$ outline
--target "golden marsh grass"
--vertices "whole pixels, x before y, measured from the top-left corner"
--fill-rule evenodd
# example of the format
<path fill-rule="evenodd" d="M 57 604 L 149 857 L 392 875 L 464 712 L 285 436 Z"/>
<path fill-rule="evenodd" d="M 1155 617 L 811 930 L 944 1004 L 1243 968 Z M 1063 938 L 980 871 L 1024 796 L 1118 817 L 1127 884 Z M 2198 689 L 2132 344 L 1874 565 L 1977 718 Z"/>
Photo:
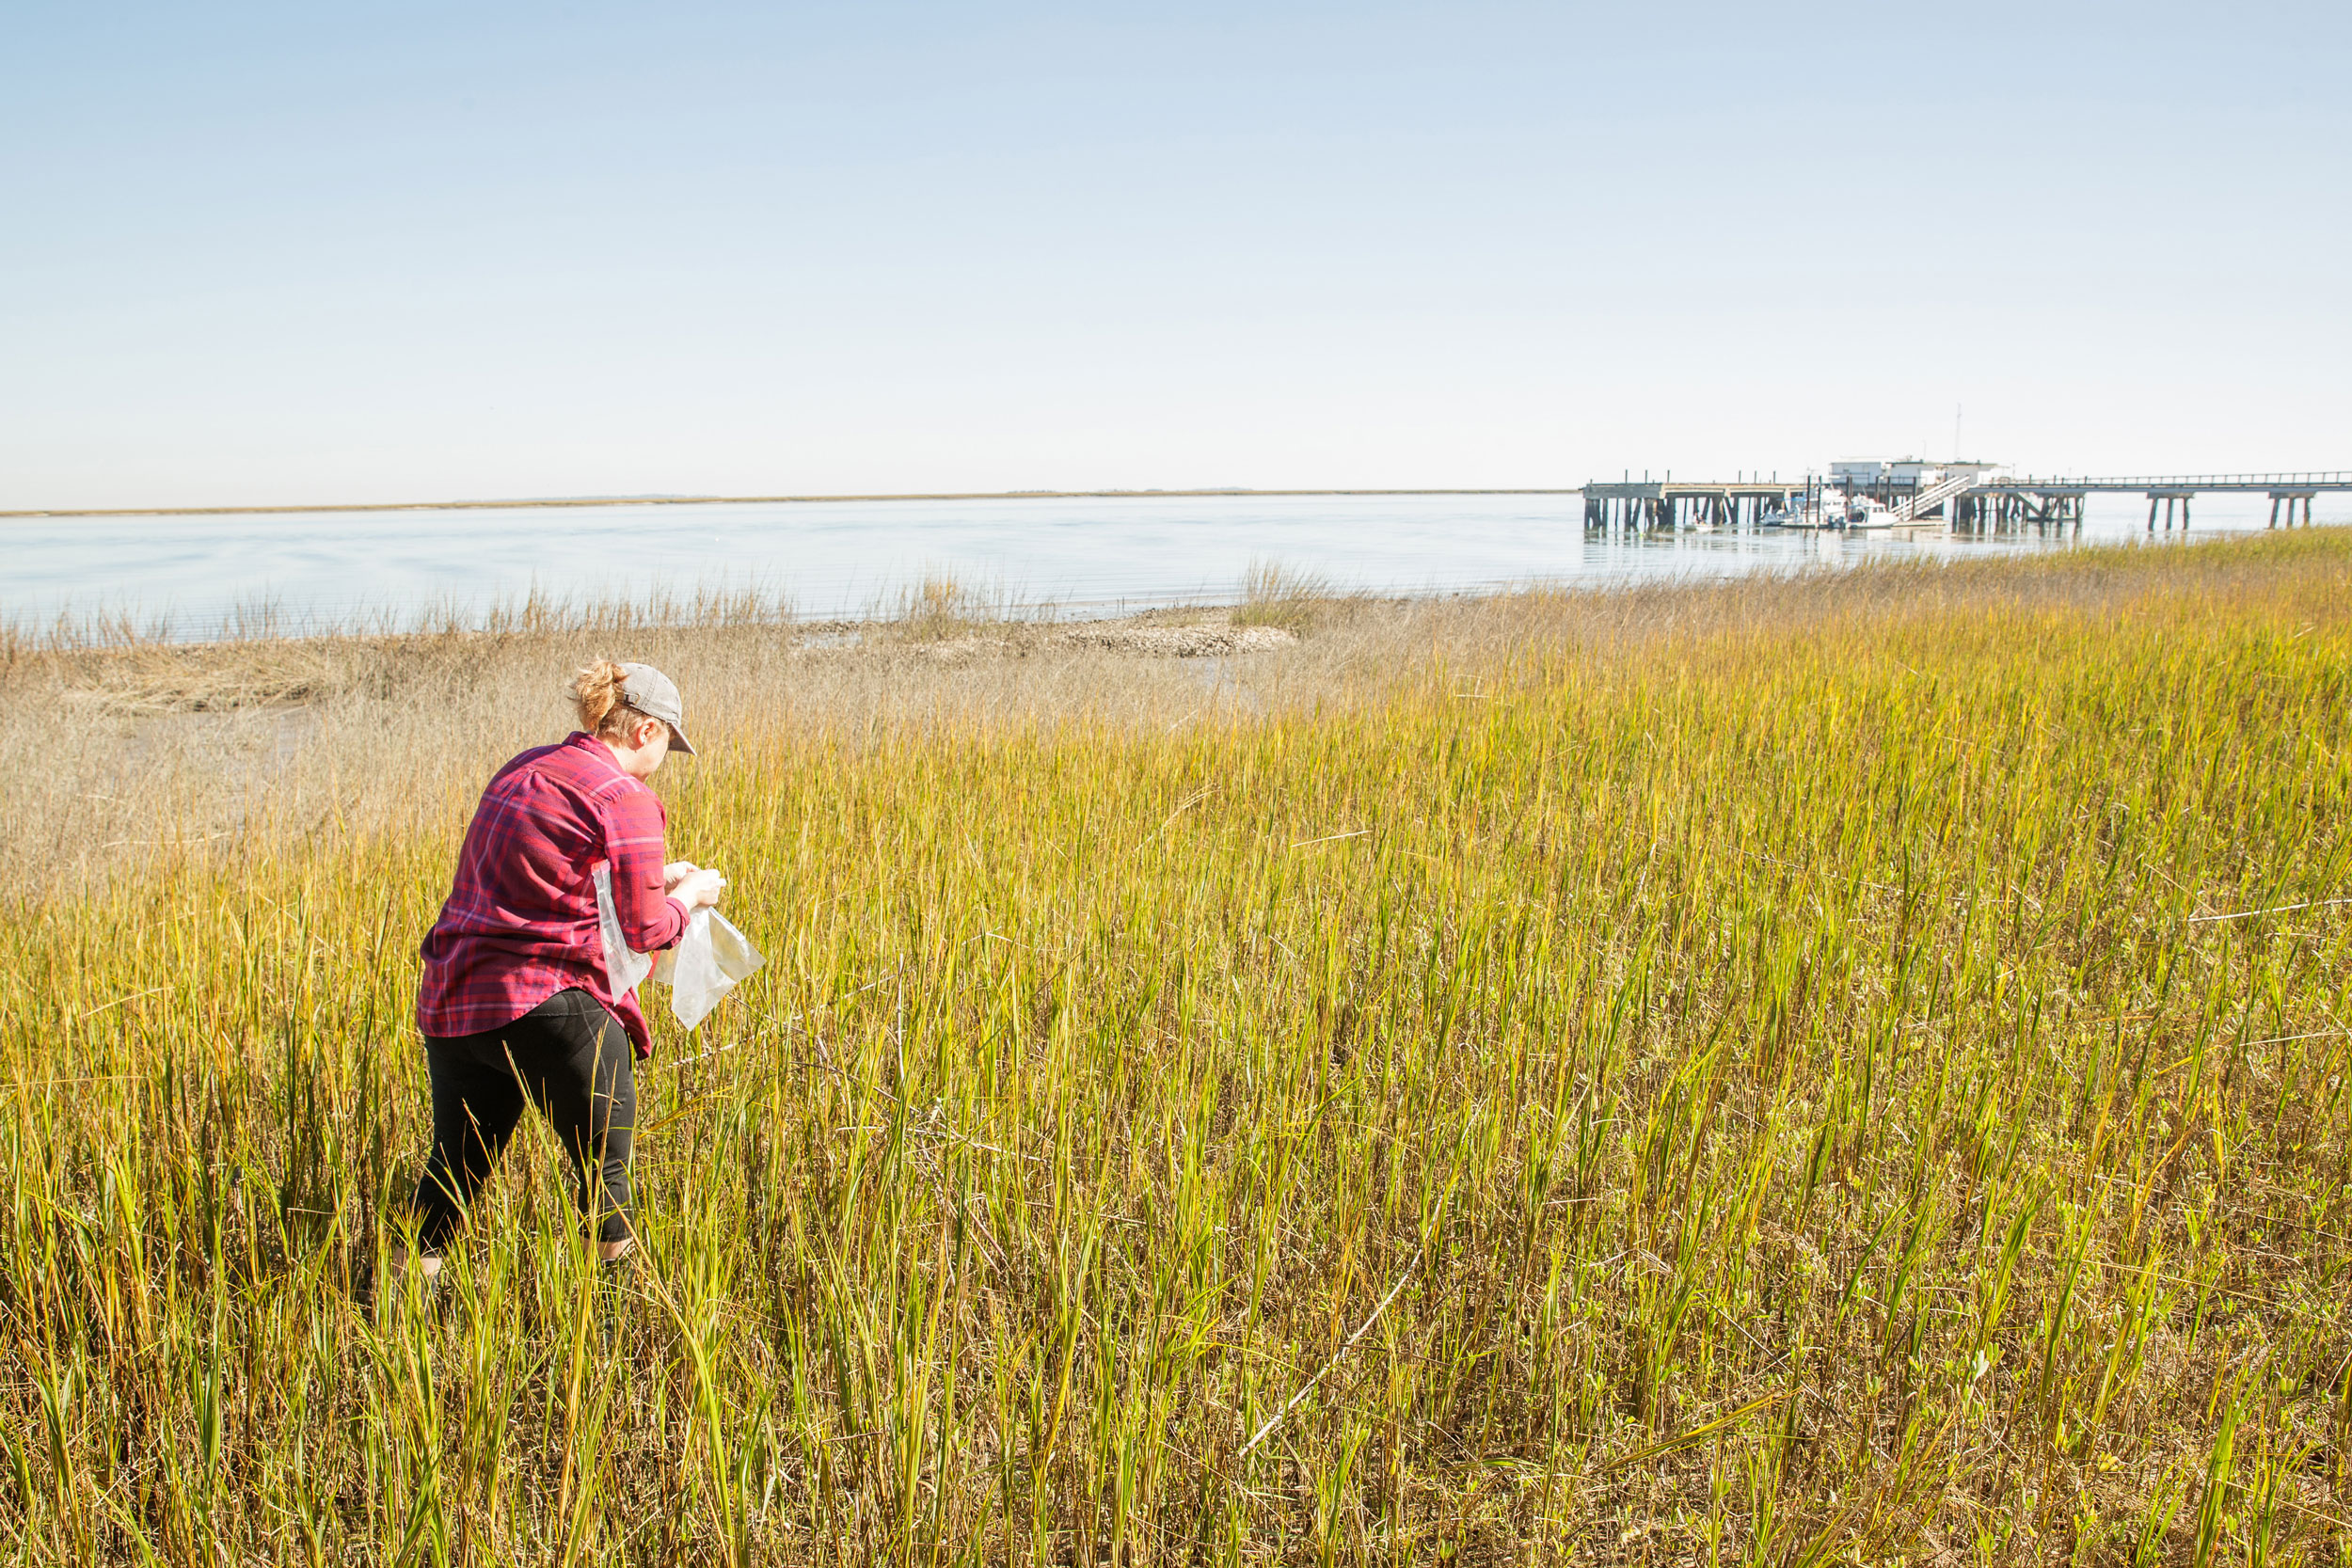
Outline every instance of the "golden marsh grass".
<path fill-rule="evenodd" d="M 946 639 L 776 624 L 515 625 L 488 636 L 9 650 L 12 853 L 34 881 L 1 935 L 0 1523 L 23 1562 L 2274 1562 L 2339 1560 L 2351 1518 L 2352 1017 L 2352 535 L 2293 538 L 1630 594 L 1261 611 L 1307 636 L 1220 660 L 1156 658 L 1034 626 Z M 426 1138 L 414 964 L 479 782 L 507 752 L 560 733 L 564 669 L 591 650 L 654 658 L 680 678 L 707 756 L 662 771 L 676 851 L 728 869 L 731 913 L 771 959 L 691 1040 L 667 1025 L 641 1082 L 643 1267 L 620 1348 L 606 1354 L 549 1138 L 519 1137 L 433 1304 L 402 1288 L 358 1306 Z M 87 721 L 44 759 L 30 728 L 56 703 Z"/>

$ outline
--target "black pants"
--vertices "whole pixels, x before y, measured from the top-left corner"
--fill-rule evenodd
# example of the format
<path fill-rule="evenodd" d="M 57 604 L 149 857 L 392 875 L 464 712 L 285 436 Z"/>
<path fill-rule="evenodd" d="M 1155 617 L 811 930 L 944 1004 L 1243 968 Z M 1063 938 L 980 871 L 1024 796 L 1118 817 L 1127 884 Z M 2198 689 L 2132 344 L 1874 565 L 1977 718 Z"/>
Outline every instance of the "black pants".
<path fill-rule="evenodd" d="M 632 1047 L 619 1022 L 588 991 L 569 988 L 500 1029 L 465 1037 L 426 1038 L 435 1140 L 416 1198 L 421 1251 L 437 1252 L 462 1223 L 466 1210 L 497 1162 L 522 1113 L 526 1098 L 547 1115 L 571 1157 L 578 1205 L 603 1243 L 633 1237 L 629 1180 L 635 1106 Z"/>

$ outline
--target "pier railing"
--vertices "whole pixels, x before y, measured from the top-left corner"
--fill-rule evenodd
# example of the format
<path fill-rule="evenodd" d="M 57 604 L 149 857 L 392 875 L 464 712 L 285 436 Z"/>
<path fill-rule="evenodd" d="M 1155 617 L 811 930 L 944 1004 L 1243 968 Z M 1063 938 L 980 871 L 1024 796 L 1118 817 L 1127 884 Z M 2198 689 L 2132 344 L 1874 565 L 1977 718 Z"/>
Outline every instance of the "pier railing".
<path fill-rule="evenodd" d="M 2052 489 L 2086 488 L 2132 490 L 2172 488 L 2198 489 L 2316 486 L 2327 488 L 2352 488 L 2352 469 L 2319 471 L 2286 471 L 2098 477 L 2065 477 L 1981 475 L 1977 482 L 1978 487 L 2047 488 Z"/>

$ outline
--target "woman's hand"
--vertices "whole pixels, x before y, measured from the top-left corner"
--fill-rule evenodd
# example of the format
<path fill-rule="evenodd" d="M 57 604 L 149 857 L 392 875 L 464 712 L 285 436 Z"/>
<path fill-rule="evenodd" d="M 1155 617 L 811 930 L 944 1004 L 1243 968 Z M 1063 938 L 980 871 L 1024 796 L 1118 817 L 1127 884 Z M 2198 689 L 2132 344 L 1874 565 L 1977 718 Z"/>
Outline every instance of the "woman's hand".
<path fill-rule="evenodd" d="M 708 868 L 692 868 L 680 879 L 670 893 L 691 911 L 700 907 L 716 907 L 726 882 L 717 870 Z"/>
<path fill-rule="evenodd" d="M 693 863 L 687 861 L 667 863 L 663 869 L 663 884 L 665 894 L 674 894 L 681 880 L 698 869 Z"/>

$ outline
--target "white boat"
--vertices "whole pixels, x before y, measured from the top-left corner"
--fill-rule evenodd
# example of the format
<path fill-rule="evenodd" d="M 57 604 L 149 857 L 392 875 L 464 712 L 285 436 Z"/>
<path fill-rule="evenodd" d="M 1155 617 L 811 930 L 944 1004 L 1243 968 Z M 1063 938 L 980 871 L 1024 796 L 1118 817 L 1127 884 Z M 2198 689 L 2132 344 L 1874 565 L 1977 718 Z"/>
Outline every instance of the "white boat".
<path fill-rule="evenodd" d="M 1849 530 L 1866 530 L 1887 529 L 1907 524 L 1909 520 L 1875 499 L 1866 495 L 1850 500 L 1845 508 L 1842 527 Z"/>
<path fill-rule="evenodd" d="M 1813 492 L 1809 498 L 1795 499 L 1768 508 L 1758 519 L 1758 526 L 1816 531 L 1838 531 L 1854 525 L 1850 520 L 1859 509 L 1879 505 L 1864 497 L 1860 501 L 1851 500 L 1845 491 L 1825 488 Z"/>

